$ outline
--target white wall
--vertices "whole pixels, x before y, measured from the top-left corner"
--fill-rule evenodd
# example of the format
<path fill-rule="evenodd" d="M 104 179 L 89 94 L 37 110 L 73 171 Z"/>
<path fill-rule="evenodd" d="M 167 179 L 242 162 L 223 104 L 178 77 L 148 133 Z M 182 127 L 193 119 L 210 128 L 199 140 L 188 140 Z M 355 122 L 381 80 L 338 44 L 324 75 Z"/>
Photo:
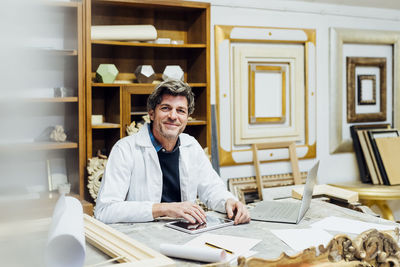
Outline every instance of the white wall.
<path fill-rule="evenodd" d="M 211 103 L 215 104 L 215 82 L 214 25 L 234 25 L 275 27 L 308 28 L 316 29 L 317 37 L 317 141 L 317 158 L 321 160 L 318 183 L 334 183 L 355 181 L 359 179 L 358 174 L 358 169 L 354 153 L 329 154 L 329 104 L 330 78 L 329 74 L 330 64 L 329 53 L 330 47 L 329 32 L 331 27 L 336 27 L 360 29 L 391 30 L 400 30 L 400 10 L 395 10 L 325 4 L 307 3 L 299 1 L 241 1 L 211 0 Z M 223 179 L 237 177 L 254 176 L 255 172 L 251 165 L 221 167 L 221 175 Z M 262 174 L 285 172 L 290 172 L 289 163 L 270 163 L 262 165 Z M 307 171 L 315 160 L 300 160 L 300 171 Z M 394 209 L 398 210 L 399 203 L 391 202 L 390 204 Z M 397 218 L 400 218 L 400 212 L 397 211 Z"/>

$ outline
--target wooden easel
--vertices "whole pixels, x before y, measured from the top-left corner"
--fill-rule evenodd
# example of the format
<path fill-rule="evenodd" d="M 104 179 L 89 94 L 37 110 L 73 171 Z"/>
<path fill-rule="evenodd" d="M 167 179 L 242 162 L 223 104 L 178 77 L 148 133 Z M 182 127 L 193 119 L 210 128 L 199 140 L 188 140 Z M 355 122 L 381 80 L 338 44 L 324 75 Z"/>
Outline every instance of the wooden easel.
<path fill-rule="evenodd" d="M 262 200 L 262 191 L 263 187 L 261 174 L 260 171 L 260 162 L 258 156 L 258 150 L 262 150 L 276 148 L 288 148 L 289 152 L 289 157 L 291 162 L 294 184 L 296 185 L 301 184 L 301 180 L 299 168 L 295 142 L 281 142 L 277 143 L 266 143 L 254 144 L 252 145 L 253 155 L 253 161 L 256 173 L 256 178 L 258 193 L 260 200 Z"/>

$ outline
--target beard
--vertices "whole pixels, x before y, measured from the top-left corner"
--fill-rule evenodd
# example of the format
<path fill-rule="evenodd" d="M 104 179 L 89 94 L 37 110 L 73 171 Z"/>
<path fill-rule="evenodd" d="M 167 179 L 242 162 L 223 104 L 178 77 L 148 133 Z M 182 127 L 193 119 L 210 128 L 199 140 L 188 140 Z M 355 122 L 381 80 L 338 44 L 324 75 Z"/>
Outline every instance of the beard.
<path fill-rule="evenodd" d="M 168 119 L 164 121 L 163 121 L 155 126 L 158 128 L 156 129 L 159 134 L 164 138 L 168 140 L 174 140 L 178 138 L 179 134 L 180 134 L 184 131 L 185 127 L 185 125 L 183 125 L 176 120 L 177 121 L 175 121 Z M 166 124 L 165 123 L 176 125 L 177 126 L 169 126 Z"/>

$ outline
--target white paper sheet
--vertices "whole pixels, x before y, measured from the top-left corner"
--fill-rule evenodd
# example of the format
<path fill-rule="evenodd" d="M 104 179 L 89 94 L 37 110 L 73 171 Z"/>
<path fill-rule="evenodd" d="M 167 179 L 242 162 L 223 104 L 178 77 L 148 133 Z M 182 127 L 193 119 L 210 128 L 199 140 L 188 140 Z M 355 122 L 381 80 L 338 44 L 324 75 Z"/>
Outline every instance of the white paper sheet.
<path fill-rule="evenodd" d="M 315 228 L 308 228 L 306 229 L 287 229 L 271 230 L 271 232 L 284 242 L 295 251 L 301 251 L 310 247 L 313 246 L 317 248 L 322 243 L 325 247 L 334 236 L 325 231 L 321 229 Z"/>
<path fill-rule="evenodd" d="M 355 220 L 339 217 L 334 216 L 330 216 L 312 224 L 311 223 L 311 227 L 323 229 L 330 231 L 358 234 L 370 229 L 375 229 L 384 231 L 387 230 L 393 230 L 397 227 L 393 225 L 385 225 L 373 223 L 369 223 L 361 221 Z"/>
<path fill-rule="evenodd" d="M 79 267 L 83 266 L 85 258 L 85 241 L 83 219 L 83 211 L 81 203 L 76 199 L 72 197 L 67 197 L 61 195 L 56 205 L 54 210 L 45 253 L 45 261 L 47 267 Z"/>
<path fill-rule="evenodd" d="M 91 40 L 104 40 L 125 41 L 138 41 L 155 40 L 157 37 L 157 31 L 153 25 L 106 25 L 102 26 L 91 26 Z"/>
<path fill-rule="evenodd" d="M 246 255 L 247 256 L 255 254 L 255 252 L 249 250 L 252 248 L 262 240 L 256 239 L 239 237 L 233 236 L 212 234 L 210 233 L 204 233 L 186 243 L 187 246 L 200 247 L 207 247 L 206 242 L 210 243 L 219 247 L 229 250 L 233 252 L 233 254 L 226 253 L 226 260 L 230 262 L 234 261 L 237 257 Z"/>
<path fill-rule="evenodd" d="M 208 247 L 199 247 L 187 245 L 162 244 L 161 244 L 160 247 L 160 252 L 164 255 L 177 258 L 181 258 L 200 261 L 205 262 L 218 262 L 225 261 L 227 253 L 221 249 L 215 249 Z"/>

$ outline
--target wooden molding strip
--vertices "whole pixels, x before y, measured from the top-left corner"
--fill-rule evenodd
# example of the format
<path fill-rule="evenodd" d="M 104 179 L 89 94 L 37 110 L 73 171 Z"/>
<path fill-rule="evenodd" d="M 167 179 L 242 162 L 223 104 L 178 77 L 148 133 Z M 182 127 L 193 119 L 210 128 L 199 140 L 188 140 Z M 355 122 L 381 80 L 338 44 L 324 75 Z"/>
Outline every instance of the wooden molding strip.
<path fill-rule="evenodd" d="M 228 188 L 241 202 L 245 203 L 245 194 L 253 193 L 258 192 L 256 177 L 250 177 L 232 178 L 228 180 Z M 261 176 L 263 188 L 281 186 L 294 185 L 293 173 L 285 173 L 281 174 L 265 175 Z M 301 183 L 305 183 L 308 172 L 300 172 Z"/>
<path fill-rule="evenodd" d="M 150 248 L 105 224 L 85 214 L 84 215 L 84 222 L 86 241 L 102 251 L 104 253 L 113 258 L 118 258 L 118 261 L 123 264 L 118 266 L 130 267 L 143 266 L 175 266 L 175 262 L 171 259 Z M 108 266 L 115 266 L 114 264 Z"/>

